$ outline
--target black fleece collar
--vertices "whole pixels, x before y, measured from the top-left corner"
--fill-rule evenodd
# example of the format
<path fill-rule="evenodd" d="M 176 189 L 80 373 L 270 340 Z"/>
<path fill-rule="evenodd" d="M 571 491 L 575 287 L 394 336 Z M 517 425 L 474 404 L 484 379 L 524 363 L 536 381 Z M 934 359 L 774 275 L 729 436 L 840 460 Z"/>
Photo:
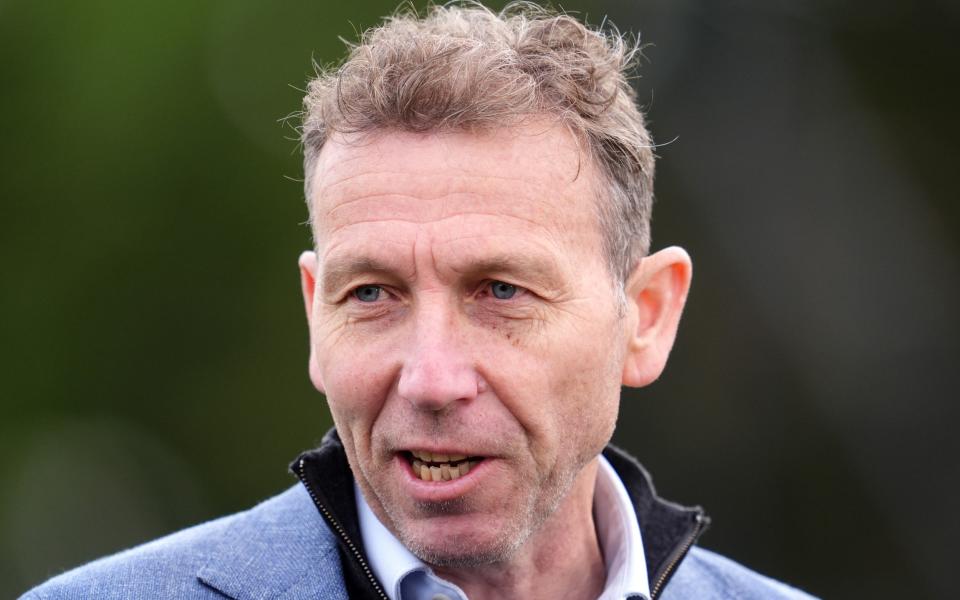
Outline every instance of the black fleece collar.
<path fill-rule="evenodd" d="M 352 474 L 340 438 L 332 428 L 324 437 L 319 447 L 301 454 L 291 465 L 291 469 L 303 482 L 322 515 L 338 536 L 345 583 L 351 598 L 385 598 L 382 588 L 375 583 L 365 562 L 366 556 L 359 527 Z M 603 453 L 623 482 L 634 506 L 641 529 L 648 574 L 653 598 L 657 598 L 692 545 L 709 524 L 709 519 L 700 507 L 686 507 L 664 500 L 657 496 L 649 475 L 636 459 L 614 445 L 607 445 Z"/>

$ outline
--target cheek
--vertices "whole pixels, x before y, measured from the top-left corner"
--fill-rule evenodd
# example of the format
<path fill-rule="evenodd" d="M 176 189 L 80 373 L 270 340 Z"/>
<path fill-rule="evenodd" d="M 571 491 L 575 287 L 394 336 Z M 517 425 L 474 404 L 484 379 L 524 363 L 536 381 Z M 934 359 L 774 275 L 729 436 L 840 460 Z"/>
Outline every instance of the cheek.
<path fill-rule="evenodd" d="M 376 340 L 360 340 L 357 336 L 349 335 L 344 327 L 334 327 L 320 335 L 314 349 L 319 370 L 325 386 L 327 400 L 337 428 L 344 435 L 367 437 L 372 423 L 380 411 L 393 382 L 394 369 L 386 356 L 381 343 Z"/>
<path fill-rule="evenodd" d="M 605 445 L 611 436 L 618 412 L 620 387 L 610 366 L 609 357 L 598 351 L 589 354 L 585 353 L 567 365 L 567 369 L 559 372 L 552 392 L 561 404 L 557 409 L 558 426 L 564 438 L 591 456 Z"/>
<path fill-rule="evenodd" d="M 538 358 L 535 367 L 541 375 L 541 396 L 536 403 L 547 443 L 552 444 L 556 452 L 564 456 L 576 455 L 572 460 L 578 464 L 590 458 L 604 447 L 612 435 L 619 408 L 620 376 L 622 356 L 614 351 L 617 342 L 612 330 L 595 330 L 589 333 L 579 332 L 575 335 L 556 337 Z"/>

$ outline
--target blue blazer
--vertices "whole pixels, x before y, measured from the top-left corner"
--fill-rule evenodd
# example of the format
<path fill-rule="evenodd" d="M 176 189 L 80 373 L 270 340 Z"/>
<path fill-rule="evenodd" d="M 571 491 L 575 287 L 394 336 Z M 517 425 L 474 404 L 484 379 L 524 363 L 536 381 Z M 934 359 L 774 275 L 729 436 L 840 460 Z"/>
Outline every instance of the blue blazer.
<path fill-rule="evenodd" d="M 287 600 L 347 599 L 336 538 L 329 530 L 304 487 L 299 484 L 249 510 L 202 524 L 89 564 L 56 577 L 22 596 L 20 600 L 139 599 L 184 599 Z M 661 594 L 661 600 L 778 599 L 810 599 L 808 595 L 751 571 L 712 552 L 694 546 Z"/>

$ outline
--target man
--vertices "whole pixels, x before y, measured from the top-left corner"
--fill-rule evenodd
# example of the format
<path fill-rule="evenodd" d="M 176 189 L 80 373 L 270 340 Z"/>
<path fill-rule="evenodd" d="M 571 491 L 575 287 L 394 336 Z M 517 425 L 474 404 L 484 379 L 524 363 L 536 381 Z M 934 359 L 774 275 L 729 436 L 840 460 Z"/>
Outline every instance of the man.
<path fill-rule="evenodd" d="M 301 484 L 247 512 L 202 525 L 55 578 L 25 597 L 350 598 L 799 598 L 807 596 L 693 545 L 708 522 L 703 513 L 657 499 L 645 473 L 633 459 L 608 445 L 616 421 L 621 385 L 644 387 L 660 376 L 672 346 L 692 276 L 690 258 L 675 246 L 648 255 L 653 168 L 652 145 L 624 74 L 631 54 L 620 38 L 589 30 L 573 19 L 518 5 L 498 15 L 474 6 L 433 8 L 425 19 L 402 15 L 367 33 L 338 71 L 321 75 L 309 85 L 303 129 L 306 192 L 316 244 L 299 259 L 310 338 L 309 375 L 326 396 L 337 428 L 292 464 Z"/>

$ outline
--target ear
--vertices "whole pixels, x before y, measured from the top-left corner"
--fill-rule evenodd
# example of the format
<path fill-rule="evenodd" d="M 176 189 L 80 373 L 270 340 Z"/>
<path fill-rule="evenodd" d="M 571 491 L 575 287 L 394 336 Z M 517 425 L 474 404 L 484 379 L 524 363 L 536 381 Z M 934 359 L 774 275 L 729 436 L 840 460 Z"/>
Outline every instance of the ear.
<path fill-rule="evenodd" d="M 626 283 L 627 307 L 626 319 L 628 340 L 622 379 L 623 386 L 642 387 L 654 382 L 663 371 L 674 342 L 681 315 L 691 283 L 692 265 L 689 255 L 680 247 L 669 247 L 642 259 Z"/>
<path fill-rule="evenodd" d="M 312 251 L 304 251 L 300 256 L 298 262 L 300 271 L 302 292 L 307 320 L 310 339 L 310 353 L 308 361 L 308 370 L 311 381 L 321 393 L 325 392 L 319 365 L 316 359 L 316 352 L 314 342 L 314 302 L 316 290 L 316 283 L 318 262 L 316 253 Z"/>

